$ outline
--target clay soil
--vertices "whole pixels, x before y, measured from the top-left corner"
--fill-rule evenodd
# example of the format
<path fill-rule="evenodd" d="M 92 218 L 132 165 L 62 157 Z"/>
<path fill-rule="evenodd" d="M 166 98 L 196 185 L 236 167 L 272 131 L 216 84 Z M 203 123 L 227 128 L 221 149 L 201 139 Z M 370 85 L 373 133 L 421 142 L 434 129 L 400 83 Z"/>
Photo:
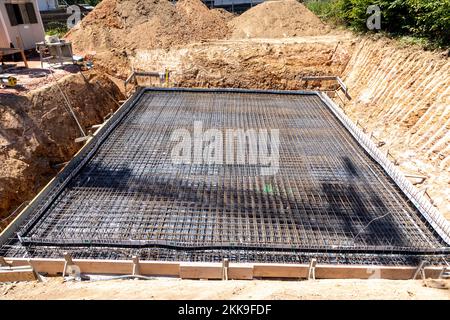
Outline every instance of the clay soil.
<path fill-rule="evenodd" d="M 229 32 L 227 22 L 233 16 L 221 10 L 209 10 L 200 0 L 186 0 L 178 1 L 174 6 L 171 1 L 163 0 L 148 1 L 144 0 L 104 0 L 77 26 L 67 34 L 66 38 L 74 43 L 74 49 L 82 53 L 95 53 L 97 65 L 105 70 L 119 76 L 124 77 L 131 71 L 127 59 L 137 49 L 168 48 L 179 45 L 208 40 L 226 38 Z"/>
<path fill-rule="evenodd" d="M 32 199 L 37 192 L 61 169 L 61 165 L 70 160 L 83 144 L 75 143 L 74 139 L 81 136 L 79 129 L 68 111 L 60 92 L 54 81 L 48 83 L 44 81 L 41 87 L 16 93 L 0 93 L 0 232 L 14 216 L 13 210 L 23 203 Z M 66 94 L 76 115 L 85 131 L 88 132 L 89 127 L 103 122 L 103 117 L 115 110 L 117 106 L 110 96 L 118 100 L 122 98 L 120 91 L 108 77 L 94 72 L 87 72 L 84 79 L 80 74 L 72 74 L 64 76 L 58 80 L 59 86 Z"/>

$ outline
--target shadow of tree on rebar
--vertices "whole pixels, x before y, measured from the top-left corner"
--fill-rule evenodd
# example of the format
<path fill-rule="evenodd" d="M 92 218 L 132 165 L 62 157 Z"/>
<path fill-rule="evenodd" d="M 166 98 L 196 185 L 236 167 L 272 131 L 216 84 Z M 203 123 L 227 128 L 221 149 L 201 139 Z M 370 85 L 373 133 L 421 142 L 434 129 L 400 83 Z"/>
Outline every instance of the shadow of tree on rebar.
<path fill-rule="evenodd" d="M 360 172 L 349 158 L 343 158 L 343 166 L 347 173 L 347 180 L 337 183 L 322 182 L 321 184 L 307 186 L 304 191 L 305 197 L 298 197 L 266 188 L 262 184 L 276 186 L 276 179 L 269 177 L 259 180 L 259 185 L 255 181 L 248 187 L 240 185 L 236 182 L 232 185 L 207 184 L 204 174 L 185 176 L 173 174 L 135 174 L 132 169 L 125 167 L 110 169 L 97 164 L 87 164 L 67 187 L 66 196 L 72 197 L 75 206 L 77 201 L 84 201 L 90 190 L 105 190 L 106 198 L 98 199 L 101 203 L 95 208 L 86 208 L 91 216 L 97 213 L 102 216 L 106 212 L 112 213 L 109 208 L 116 200 L 121 205 L 114 210 L 127 210 L 130 216 L 165 214 L 185 214 L 189 210 L 189 214 L 210 215 L 209 219 L 221 218 L 222 227 L 237 220 L 242 222 L 242 230 L 234 230 L 243 234 L 255 244 L 270 244 L 269 239 L 279 232 L 285 233 L 286 238 L 299 240 L 285 244 L 304 247 L 315 246 L 335 247 L 339 246 L 367 248 L 374 246 L 393 246 L 406 247 L 414 245 L 408 239 L 408 233 L 389 215 L 379 219 L 390 210 L 374 188 L 368 183 L 362 184 Z M 135 212 L 128 208 L 125 194 L 131 198 L 135 195 L 144 194 L 148 196 L 142 204 L 142 210 Z M 267 240 L 256 241 L 258 232 L 264 229 L 272 232 L 263 237 Z M 134 222 L 129 218 L 125 224 L 118 214 L 117 219 L 123 223 L 122 228 L 129 228 Z M 67 210 L 63 207 L 55 207 L 50 210 Z M 76 198 L 80 190 L 87 190 Z M 158 202 L 157 208 L 150 202 Z M 190 226 L 186 225 L 186 233 Z"/>

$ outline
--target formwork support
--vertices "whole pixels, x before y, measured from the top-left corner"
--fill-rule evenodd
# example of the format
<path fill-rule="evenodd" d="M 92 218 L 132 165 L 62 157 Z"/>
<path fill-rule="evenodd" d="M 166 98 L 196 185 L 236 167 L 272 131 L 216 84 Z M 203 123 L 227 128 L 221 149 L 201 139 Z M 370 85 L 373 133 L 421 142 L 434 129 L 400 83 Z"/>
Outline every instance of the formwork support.
<path fill-rule="evenodd" d="M 421 261 L 421 262 L 416 271 L 412 279 L 415 280 L 416 280 L 418 275 L 420 274 L 423 281 L 424 280 L 426 279 L 425 270 L 424 270 L 426 263 L 425 261 Z"/>
<path fill-rule="evenodd" d="M 15 267 L 17 268 L 1 269 L 0 272 L 0 283 L 4 282 L 29 281 L 36 280 L 36 276 L 32 268 L 30 267 Z"/>
<path fill-rule="evenodd" d="M 124 84 L 125 92 L 127 92 L 127 84 L 132 83 L 136 86 L 138 85 L 137 78 L 138 77 L 155 77 L 160 79 L 161 83 L 164 81 L 167 87 L 168 85 L 169 77 L 170 73 L 168 69 L 165 69 L 164 72 L 153 72 L 145 71 L 141 72 L 133 70 L 131 75 L 125 80 Z"/>
<path fill-rule="evenodd" d="M 0 255 L 0 267 L 2 267 L 9 266 L 9 265 L 4 258 L 5 257 L 1 257 Z"/>
<path fill-rule="evenodd" d="M 301 80 L 306 82 L 309 81 L 335 81 L 339 84 L 339 89 L 344 93 L 345 97 L 349 100 L 351 100 L 351 97 L 348 92 L 348 88 L 340 77 L 336 76 L 304 76 Z"/>
<path fill-rule="evenodd" d="M 309 266 L 308 275 L 308 280 L 315 280 L 316 278 L 315 269 L 317 264 L 317 260 L 312 258 Z"/>
<path fill-rule="evenodd" d="M 63 278 L 66 275 L 67 269 L 69 266 L 73 266 L 74 264 L 72 258 L 70 254 L 66 252 L 65 254 L 64 252 L 64 259 L 65 261 L 63 271 Z"/>
<path fill-rule="evenodd" d="M 414 267 L 398 266 L 328 265 L 315 264 L 311 261 L 313 266 L 305 264 L 288 264 L 256 263 L 252 264 L 242 263 L 230 263 L 227 268 L 227 278 L 235 280 L 249 280 L 257 278 L 305 278 L 312 277 L 318 279 L 371 279 L 375 270 L 381 279 L 400 280 L 414 279 L 419 268 Z M 215 279 L 220 281 L 223 277 L 224 267 L 223 263 L 209 263 L 203 262 L 199 263 L 152 261 L 141 260 L 138 264 L 139 274 L 145 276 L 164 276 L 177 277 L 185 279 Z M 130 260 L 109 260 L 75 259 L 71 261 L 85 274 L 105 274 L 127 275 L 136 265 L 136 259 Z M 13 267 L 27 266 L 31 263 L 36 273 L 46 273 L 50 275 L 60 275 L 66 263 L 66 259 L 40 259 L 6 258 L 5 260 Z M 421 267 L 424 277 L 438 279 L 442 273 L 442 267 Z"/>
<path fill-rule="evenodd" d="M 222 266 L 222 280 L 228 280 L 228 275 L 229 261 L 226 257 L 223 261 Z"/>
<path fill-rule="evenodd" d="M 141 275 L 140 270 L 140 266 L 139 257 L 137 256 L 133 256 L 132 260 L 133 262 L 133 267 L 132 274 L 133 276 L 137 275 Z"/>

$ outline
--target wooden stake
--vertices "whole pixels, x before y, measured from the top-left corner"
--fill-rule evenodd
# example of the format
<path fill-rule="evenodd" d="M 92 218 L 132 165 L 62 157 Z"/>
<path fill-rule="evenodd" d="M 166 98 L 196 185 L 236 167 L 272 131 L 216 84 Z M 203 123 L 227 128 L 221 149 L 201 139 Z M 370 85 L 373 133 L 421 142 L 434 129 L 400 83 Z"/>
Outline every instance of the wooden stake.
<path fill-rule="evenodd" d="M 311 280 L 311 277 L 314 281 L 316 279 L 315 274 L 315 269 L 317 262 L 318 261 L 314 258 L 312 258 L 310 263 L 308 273 L 308 280 Z"/>
<path fill-rule="evenodd" d="M 21 55 L 25 66 L 25 68 L 29 68 L 28 64 L 24 51 L 22 42 L 20 37 L 18 36 L 17 35 L 16 40 L 18 47 L 20 50 Z"/>
<path fill-rule="evenodd" d="M 70 265 L 74 265 L 71 255 L 69 253 L 65 252 L 64 254 L 64 258 L 65 260 L 63 272 L 62 276 L 65 277 L 67 269 L 68 266 Z"/>
<path fill-rule="evenodd" d="M 222 280 L 228 280 L 228 276 L 229 260 L 226 258 L 223 259 L 222 268 Z"/>
<path fill-rule="evenodd" d="M 425 272 L 424 268 L 426 263 L 425 261 L 421 261 L 421 262 L 416 271 L 412 279 L 415 280 L 420 273 L 422 280 L 424 280 L 426 279 Z"/>
<path fill-rule="evenodd" d="M 140 275 L 140 271 L 139 258 L 138 256 L 134 256 L 132 257 L 133 265 L 132 275 Z"/>
<path fill-rule="evenodd" d="M 10 266 L 6 261 L 4 258 L 5 257 L 0 256 L 0 266 L 1 266 L 5 267 Z"/>
<path fill-rule="evenodd" d="M 39 275 L 37 271 L 35 270 L 33 262 L 31 259 L 27 259 L 28 266 L 30 267 L 31 271 L 34 276 L 37 281 L 38 279 L 38 282 L 42 282 L 42 280 Z"/>

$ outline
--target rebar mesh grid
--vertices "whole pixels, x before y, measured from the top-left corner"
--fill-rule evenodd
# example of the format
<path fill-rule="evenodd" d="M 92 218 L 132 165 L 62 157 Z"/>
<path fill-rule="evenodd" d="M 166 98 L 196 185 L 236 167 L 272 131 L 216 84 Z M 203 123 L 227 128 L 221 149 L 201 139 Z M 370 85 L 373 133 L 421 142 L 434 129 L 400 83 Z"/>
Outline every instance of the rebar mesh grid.
<path fill-rule="evenodd" d="M 361 147 L 317 95 L 307 95 L 230 92 L 213 92 L 151 91 L 144 93 L 104 141 L 96 152 L 51 202 L 42 200 L 35 211 L 19 230 L 21 242 L 15 237 L 1 247 L 0 255 L 13 256 L 48 257 L 61 256 L 63 251 L 72 252 L 76 257 L 93 258 L 124 259 L 134 254 L 150 259 L 190 261 L 217 261 L 224 257 L 241 262 L 302 262 L 313 256 L 324 262 L 337 263 L 386 263 L 411 264 L 425 255 L 431 261 L 448 251 L 448 247 L 382 168 Z M 238 164 L 172 164 L 171 151 L 175 143 L 169 140 L 175 129 L 193 130 L 194 121 L 200 121 L 204 129 L 218 129 L 225 134 L 226 129 L 280 129 L 279 171 L 271 176 L 260 176 L 260 165 Z"/>

